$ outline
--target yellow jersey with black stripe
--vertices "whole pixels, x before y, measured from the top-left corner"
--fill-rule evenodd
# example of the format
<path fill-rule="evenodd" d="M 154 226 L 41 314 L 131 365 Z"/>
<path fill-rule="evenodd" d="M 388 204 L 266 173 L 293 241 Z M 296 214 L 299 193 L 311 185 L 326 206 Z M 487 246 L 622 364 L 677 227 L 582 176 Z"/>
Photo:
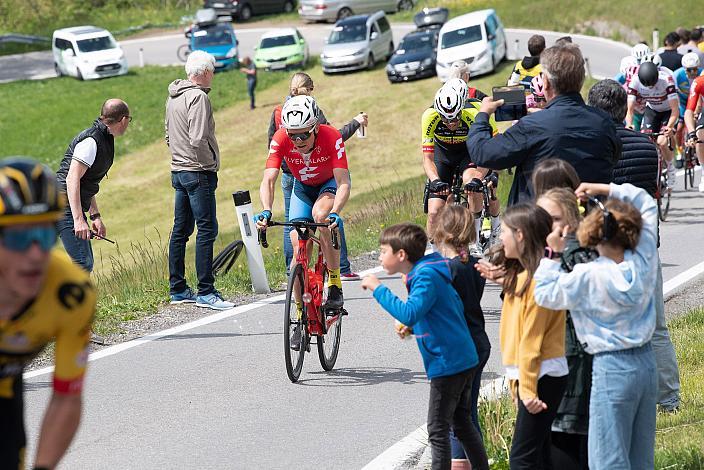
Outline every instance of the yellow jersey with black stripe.
<path fill-rule="evenodd" d="M 425 153 L 432 153 L 439 149 L 443 155 L 453 156 L 466 155 L 468 151 L 466 144 L 469 129 L 474 122 L 479 110 L 480 103 L 476 101 L 470 101 L 462 111 L 460 115 L 460 122 L 457 129 L 452 130 L 448 128 L 437 111 L 432 106 L 423 113 L 421 121 L 422 131 L 422 151 Z M 494 134 L 498 132 L 493 115 L 490 118 L 490 124 Z"/>
<path fill-rule="evenodd" d="M 49 264 L 44 283 L 40 294 L 10 319 L 0 319 L 0 398 L 13 398 L 13 383 L 17 377 L 21 375 L 25 366 L 39 354 L 49 342 L 55 341 L 55 368 L 53 382 L 54 390 L 59 393 L 80 393 L 88 357 L 88 349 L 93 321 L 96 309 L 96 293 L 89 274 L 73 263 L 66 254 L 55 249 L 51 252 Z"/>

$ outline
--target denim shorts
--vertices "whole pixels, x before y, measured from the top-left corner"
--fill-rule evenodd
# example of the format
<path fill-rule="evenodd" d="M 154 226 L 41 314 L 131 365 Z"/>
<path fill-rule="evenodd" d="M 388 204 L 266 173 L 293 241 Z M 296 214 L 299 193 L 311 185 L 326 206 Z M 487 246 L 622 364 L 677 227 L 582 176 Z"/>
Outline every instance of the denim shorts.
<path fill-rule="evenodd" d="M 310 186 L 303 183 L 296 179 L 294 182 L 289 209 L 289 221 L 313 221 L 312 212 L 313 206 L 321 194 L 326 193 L 336 194 L 337 187 L 335 179 L 332 178 L 319 186 Z"/>

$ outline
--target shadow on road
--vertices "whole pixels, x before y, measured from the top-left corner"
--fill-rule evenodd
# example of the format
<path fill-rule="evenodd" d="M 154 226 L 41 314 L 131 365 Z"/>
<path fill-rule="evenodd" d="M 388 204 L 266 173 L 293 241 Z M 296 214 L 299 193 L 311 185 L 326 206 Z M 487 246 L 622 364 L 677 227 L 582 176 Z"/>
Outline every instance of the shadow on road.
<path fill-rule="evenodd" d="M 426 382 L 427 380 L 425 373 L 421 371 L 413 371 L 409 369 L 401 368 L 340 368 L 328 372 L 322 371 L 309 372 L 308 376 L 315 376 L 315 378 L 304 380 L 299 380 L 298 384 L 309 386 L 326 387 L 334 387 L 347 386 L 351 387 L 368 386 L 373 386 L 388 382 L 410 384 Z"/>
<path fill-rule="evenodd" d="M 243 337 L 260 336 L 281 335 L 281 332 L 265 332 L 261 333 L 204 333 L 180 334 L 172 335 L 160 338 L 156 341 L 164 341 L 184 339 L 199 339 L 222 338 Z"/>

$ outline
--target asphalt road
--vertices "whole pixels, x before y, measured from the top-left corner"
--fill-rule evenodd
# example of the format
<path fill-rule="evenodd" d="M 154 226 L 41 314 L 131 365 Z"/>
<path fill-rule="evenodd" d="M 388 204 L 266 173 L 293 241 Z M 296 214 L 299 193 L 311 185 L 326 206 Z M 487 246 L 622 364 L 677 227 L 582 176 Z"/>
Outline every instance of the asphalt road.
<path fill-rule="evenodd" d="M 180 45 L 186 44 L 186 40 L 182 34 L 170 34 L 162 36 L 120 41 L 130 67 L 140 66 L 140 49 L 144 65 L 173 65 L 179 63 L 176 52 Z M 0 83 L 10 81 L 24 79 L 41 79 L 55 76 L 51 51 L 0 57 Z M 583 49 L 585 55 L 589 60 L 592 74 L 599 77 L 609 77 L 616 74 L 620 57 L 628 54 L 629 48 L 616 42 L 594 37 L 574 35 L 574 39 Z M 319 55 L 332 26 L 320 24 L 298 26 L 303 36 L 307 39 L 311 56 Z M 240 42 L 239 56 L 253 55 L 255 46 L 264 32 L 273 28 L 240 28 L 236 26 L 236 34 Z M 534 32 L 526 30 L 507 29 L 507 38 L 510 59 L 527 55 L 527 40 Z M 399 45 L 402 36 L 415 28 L 410 24 L 392 24 L 395 45 Z M 548 45 L 563 34 L 560 33 L 544 32 Z"/>
<path fill-rule="evenodd" d="M 315 353 L 307 356 L 300 384 L 294 385 L 287 380 L 283 363 L 281 325 L 282 300 L 128 349 L 91 362 L 86 386 L 85 411 L 80 431 L 61 468 L 115 469 L 168 468 L 282 468 L 353 469 L 364 465 L 425 422 L 428 387 L 415 341 L 398 341 L 392 330 L 392 320 L 359 286 L 359 282 L 345 283 L 346 305 L 351 313 L 344 321 L 340 355 L 334 371 L 323 373 Z M 662 225 L 662 258 L 665 281 L 702 262 L 700 251 L 688 249 L 704 244 L 704 196 L 694 191 L 676 191 L 673 196 L 669 221 Z M 28 455 L 32 456 L 42 414 L 51 390 L 50 374 L 27 379 L 25 397 L 30 447 Z M 487 327 L 494 349 L 482 379 L 491 380 L 502 375 L 498 345 L 498 289 L 488 286 L 484 299 Z M 397 276 L 386 280 L 399 295 L 403 289 Z"/>

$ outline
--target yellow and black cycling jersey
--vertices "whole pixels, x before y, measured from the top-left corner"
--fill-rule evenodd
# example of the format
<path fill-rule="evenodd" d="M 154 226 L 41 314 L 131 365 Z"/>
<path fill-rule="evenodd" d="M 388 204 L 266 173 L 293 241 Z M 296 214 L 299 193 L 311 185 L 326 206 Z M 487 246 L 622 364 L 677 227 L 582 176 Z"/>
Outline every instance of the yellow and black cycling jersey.
<path fill-rule="evenodd" d="M 462 111 L 460 115 L 460 122 L 456 130 L 451 130 L 446 126 L 438 112 L 432 107 L 427 109 L 422 116 L 422 149 L 424 153 L 431 153 L 435 152 L 436 148 L 444 154 L 456 155 L 459 154 L 467 154 L 466 142 L 470 126 L 474 123 L 476 116 L 479 112 L 479 107 L 481 103 L 477 101 L 468 101 L 466 106 Z M 493 116 L 490 116 L 490 123 L 494 135 L 498 132 L 495 121 Z"/>
<path fill-rule="evenodd" d="M 15 379 L 22 375 L 24 367 L 36 357 L 50 341 L 55 340 L 55 368 L 53 382 L 54 390 L 59 393 L 80 393 L 88 357 L 88 347 L 96 305 L 96 293 L 88 273 L 72 262 L 66 254 L 55 249 L 51 254 L 44 284 L 39 295 L 10 319 L 0 319 L 0 399 L 13 399 Z"/>

